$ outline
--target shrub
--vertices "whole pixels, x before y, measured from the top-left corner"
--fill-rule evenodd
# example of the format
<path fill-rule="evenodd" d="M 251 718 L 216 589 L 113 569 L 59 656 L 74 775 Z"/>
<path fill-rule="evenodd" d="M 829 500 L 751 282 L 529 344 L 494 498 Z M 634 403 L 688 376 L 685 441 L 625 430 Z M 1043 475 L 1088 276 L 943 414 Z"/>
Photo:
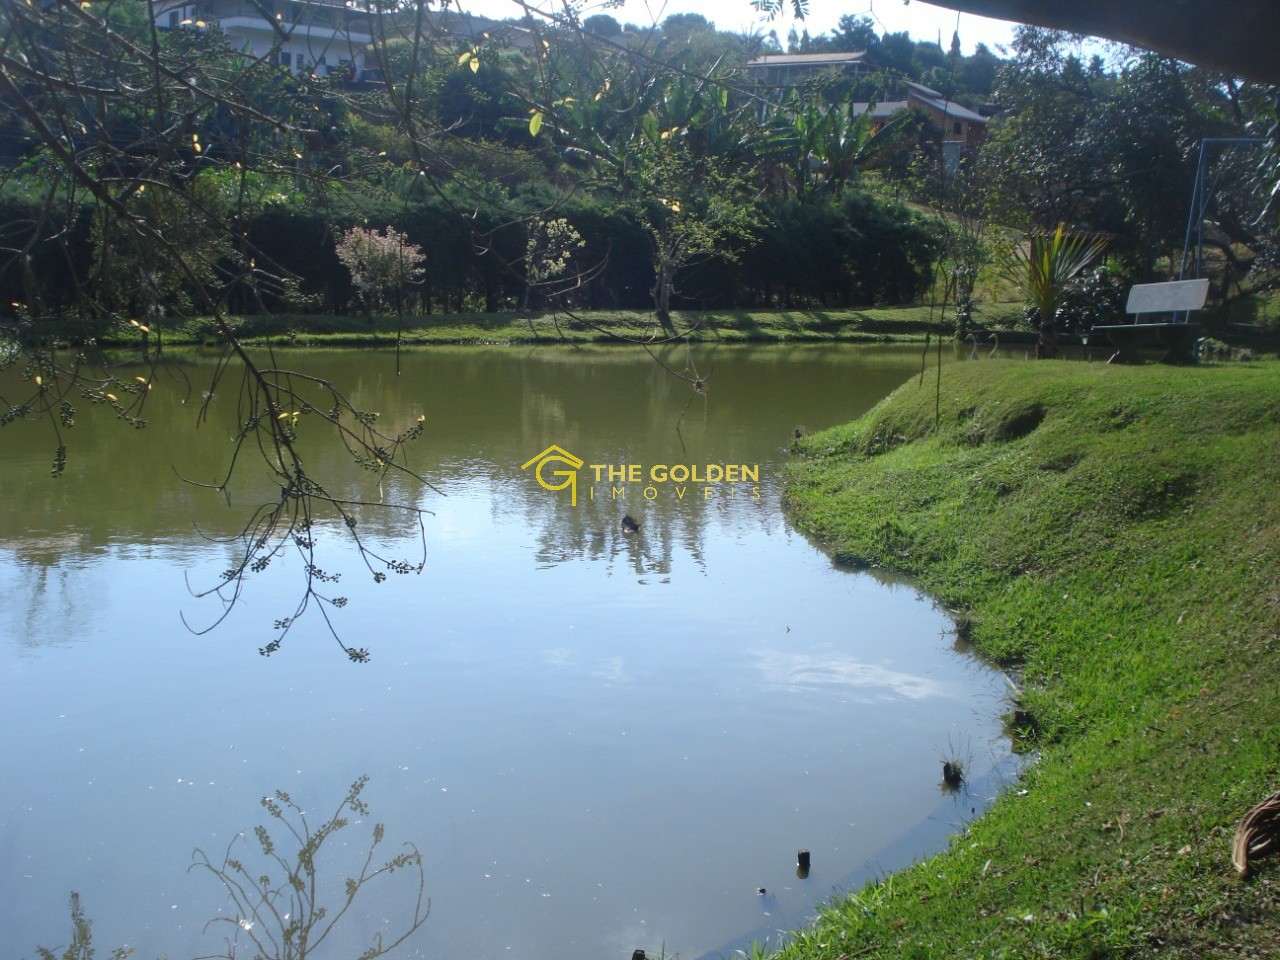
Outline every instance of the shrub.
<path fill-rule="evenodd" d="M 425 273 L 423 265 L 427 255 L 420 248 L 409 243 L 407 236 L 388 225 L 382 233 L 358 225 L 346 231 L 336 245 L 337 256 L 350 273 L 356 289 L 370 314 L 393 299 L 397 312 L 403 312 L 405 295 L 410 285 L 420 283 Z"/>

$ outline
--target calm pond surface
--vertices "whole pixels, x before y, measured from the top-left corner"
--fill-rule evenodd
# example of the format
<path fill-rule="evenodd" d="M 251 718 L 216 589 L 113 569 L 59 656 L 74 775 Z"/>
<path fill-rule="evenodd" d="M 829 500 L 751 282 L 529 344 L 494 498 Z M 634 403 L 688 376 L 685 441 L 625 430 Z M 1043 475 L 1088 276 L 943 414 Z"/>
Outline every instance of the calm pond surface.
<path fill-rule="evenodd" d="M 321 559 L 351 603 L 333 616 L 345 642 L 372 650 L 371 663 L 351 664 L 313 615 L 303 619 L 272 658 L 257 653 L 298 599 L 298 565 L 279 564 L 249 581 L 243 600 L 216 631 L 194 636 L 221 608 L 188 592 L 212 585 L 232 554 L 207 538 L 235 533 L 264 490 L 261 465 L 247 459 L 230 502 L 177 481 L 176 475 L 212 482 L 225 467 L 234 388 L 217 388 L 210 422 L 195 429 L 195 408 L 213 367 L 194 357 L 184 363 L 195 393 L 184 405 L 182 379 L 163 373 L 142 432 L 82 409 L 63 479 L 48 477 L 55 441 L 46 425 L 5 427 L 0 465 L 0 762 L 0 955 L 19 958 L 69 941 L 68 892 L 79 891 L 100 952 L 125 943 L 140 957 L 192 957 L 220 946 L 202 927 L 227 904 L 215 881 L 186 869 L 197 846 L 217 857 L 236 834 L 266 820 L 258 798 L 283 788 L 320 824 L 358 776 L 389 847 L 410 839 L 423 851 L 431 918 L 401 954 L 455 960 L 629 957 L 636 947 L 696 959 L 801 923 L 824 898 L 933 850 L 987 802 L 1011 762 L 1000 724 L 1004 679 L 954 647 L 948 619 L 910 585 L 841 570 L 786 521 L 779 504 L 784 448 L 798 424 L 815 430 L 858 416 L 920 368 L 918 348 L 769 346 L 696 353 L 705 399 L 638 350 L 439 348 L 406 354 L 399 378 L 391 354 L 350 351 L 281 354 L 282 362 L 331 378 L 396 430 L 427 417 L 412 463 L 441 493 L 390 484 L 386 496 L 416 499 L 427 510 L 425 571 L 376 584 L 332 522 L 318 529 Z M 633 483 L 619 499 L 582 468 L 577 503 L 540 487 L 523 464 L 553 443 L 593 464 L 759 464 L 759 484 L 663 486 L 652 501 Z M 346 921 L 351 944 L 397 928 L 416 891 L 410 875 L 398 874 Z M 415 523 L 367 513 L 361 529 L 382 552 L 414 561 L 419 548 Z M 377 497 L 369 475 L 318 445 L 308 456 L 345 496 Z M 368 822 L 342 832 L 328 879 L 337 884 L 367 840 Z M 954 751 L 966 760 L 971 786 L 955 795 L 940 789 L 941 759 Z M 813 851 L 809 877 L 796 876 L 796 850 Z M 623 536 L 618 525 L 628 512 L 642 525 L 639 536 Z M 665 357 L 683 371 L 685 353 Z"/>

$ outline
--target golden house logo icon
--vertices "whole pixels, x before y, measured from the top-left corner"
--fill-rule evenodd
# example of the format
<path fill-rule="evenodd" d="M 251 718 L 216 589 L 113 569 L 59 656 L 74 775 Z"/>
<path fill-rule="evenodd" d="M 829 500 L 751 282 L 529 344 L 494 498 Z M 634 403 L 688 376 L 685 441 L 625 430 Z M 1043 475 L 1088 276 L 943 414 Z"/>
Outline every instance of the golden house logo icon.
<path fill-rule="evenodd" d="M 542 487 L 550 491 L 558 491 L 568 488 L 571 493 L 571 505 L 577 506 L 577 490 L 578 470 L 583 466 L 584 461 L 558 446 L 553 444 L 523 464 L 521 469 L 535 468 L 535 475 L 538 482 Z M 544 471 L 548 464 L 564 464 L 573 469 L 550 471 L 550 476 L 559 479 L 558 483 L 549 482 Z"/>

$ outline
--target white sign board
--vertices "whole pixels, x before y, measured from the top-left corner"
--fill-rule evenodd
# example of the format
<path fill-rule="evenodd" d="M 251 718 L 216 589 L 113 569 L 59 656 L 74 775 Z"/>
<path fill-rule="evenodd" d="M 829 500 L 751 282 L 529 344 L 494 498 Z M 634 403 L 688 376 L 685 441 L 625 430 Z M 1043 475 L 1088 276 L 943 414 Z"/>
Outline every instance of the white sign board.
<path fill-rule="evenodd" d="M 1159 313 L 1198 310 L 1202 308 L 1206 300 L 1209 287 L 1209 279 L 1188 280 L 1135 285 L 1131 287 L 1125 311 L 1132 314 Z"/>

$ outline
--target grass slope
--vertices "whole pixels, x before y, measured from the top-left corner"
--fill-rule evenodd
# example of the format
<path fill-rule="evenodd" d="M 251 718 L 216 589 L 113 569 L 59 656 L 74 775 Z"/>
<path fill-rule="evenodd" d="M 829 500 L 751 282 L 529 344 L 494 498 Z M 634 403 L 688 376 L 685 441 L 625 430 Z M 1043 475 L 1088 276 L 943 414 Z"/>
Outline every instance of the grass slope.
<path fill-rule="evenodd" d="M 839 560 L 911 572 L 936 597 L 957 611 L 982 652 L 1010 666 L 1023 690 L 1011 721 L 1035 740 L 1039 761 L 943 854 L 832 904 L 783 950 L 786 958 L 943 958 L 1280 957 L 1280 868 L 1270 864 L 1248 882 L 1239 880 L 1230 862 L 1230 840 L 1238 817 L 1280 785 L 1280 370 L 1271 365 L 1187 369 L 994 361 L 946 366 L 938 402 L 935 380 L 908 383 L 861 420 L 800 441 L 789 478 L 789 505 L 799 522 L 829 542 Z"/>

